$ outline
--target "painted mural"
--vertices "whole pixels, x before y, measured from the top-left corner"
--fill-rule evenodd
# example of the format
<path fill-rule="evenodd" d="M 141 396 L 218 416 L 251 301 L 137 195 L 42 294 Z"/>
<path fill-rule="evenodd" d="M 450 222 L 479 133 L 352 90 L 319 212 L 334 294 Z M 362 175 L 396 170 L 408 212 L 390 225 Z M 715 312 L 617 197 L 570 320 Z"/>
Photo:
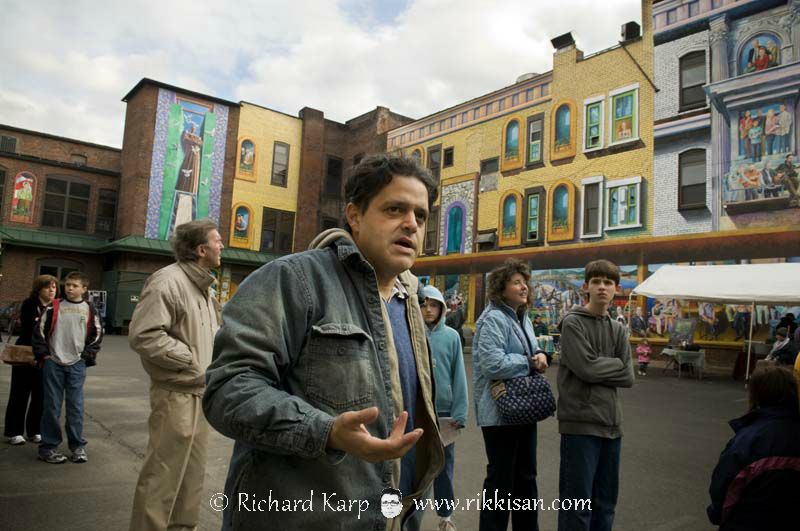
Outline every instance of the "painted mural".
<path fill-rule="evenodd" d="M 557 109 L 555 117 L 555 137 L 554 148 L 557 153 L 563 151 L 570 150 L 572 142 L 571 135 L 571 109 L 566 103 Z"/>
<path fill-rule="evenodd" d="M 35 190 L 36 184 L 36 178 L 31 172 L 21 172 L 15 176 L 14 185 L 14 189 L 12 198 L 11 211 L 9 221 L 21 223 L 33 223 Z"/>
<path fill-rule="evenodd" d="M 583 268 L 572 269 L 532 270 L 530 282 L 532 301 L 531 314 L 541 316 L 544 323 L 550 327 L 555 327 L 573 306 L 585 304 L 585 295 L 582 288 L 586 276 Z M 637 266 L 620 266 L 620 285 L 613 301 L 612 315 L 623 323 L 627 323 L 628 311 L 626 307 L 631 290 L 637 285 Z"/>
<path fill-rule="evenodd" d="M 786 315 L 800 316 L 798 307 L 763 305 L 755 305 L 755 312 L 750 305 L 723 304 L 699 300 L 664 299 L 660 300 L 647 298 L 644 308 L 636 307 L 631 322 L 631 330 L 634 337 L 662 338 L 667 339 L 677 332 L 681 323 L 690 322 L 693 341 L 716 341 L 729 342 L 744 341 L 749 335 L 752 319 L 753 339 L 757 341 L 773 340 L 776 327 Z M 695 262 L 690 265 L 712 265 L 735 264 L 735 260 L 714 262 Z M 647 276 L 658 270 L 664 264 L 652 264 L 648 266 Z"/>
<path fill-rule="evenodd" d="M 244 140 L 241 145 L 241 149 L 239 163 L 239 171 L 245 173 L 251 173 L 254 171 L 255 163 L 255 146 L 253 142 L 249 140 Z"/>
<path fill-rule="evenodd" d="M 228 107 L 221 105 L 183 96 L 161 88 L 159 92 L 151 168 L 150 189 L 145 237 L 167 240 L 175 226 L 195 219 L 208 218 L 219 223 L 220 200 L 228 115 Z"/>
<path fill-rule="evenodd" d="M 754 209 L 773 210 L 777 208 L 794 207 L 798 206 L 800 182 L 798 182 L 797 164 L 792 153 L 793 144 L 792 139 L 794 108 L 789 101 L 764 104 L 752 109 L 740 110 L 733 146 L 730 171 L 723 178 L 723 203 L 728 204 L 751 202 Z"/>
<path fill-rule="evenodd" d="M 740 74 L 761 71 L 781 64 L 781 42 L 775 35 L 767 33 L 762 33 L 755 36 L 751 39 L 741 48 L 738 63 Z"/>
<path fill-rule="evenodd" d="M 242 240 L 248 240 L 250 221 L 250 212 L 248 208 L 244 206 L 237 207 L 235 212 L 234 229 L 233 234 L 235 238 Z"/>

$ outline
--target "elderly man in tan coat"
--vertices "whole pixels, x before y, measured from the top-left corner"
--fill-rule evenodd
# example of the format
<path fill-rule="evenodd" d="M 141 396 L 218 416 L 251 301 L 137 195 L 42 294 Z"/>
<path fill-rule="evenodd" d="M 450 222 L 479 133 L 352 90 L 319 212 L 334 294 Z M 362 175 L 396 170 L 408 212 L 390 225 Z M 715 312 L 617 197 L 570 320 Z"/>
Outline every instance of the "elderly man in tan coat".
<path fill-rule="evenodd" d="M 197 528 L 205 470 L 208 426 L 202 411 L 201 401 L 205 388 L 205 371 L 211 361 L 213 341 L 220 322 L 220 307 L 210 288 L 214 278 L 209 271 L 219 266 L 223 244 L 216 225 L 208 220 L 196 220 L 176 227 L 172 244 L 177 262 L 158 270 L 147 280 L 132 318 L 129 333 L 129 344 L 141 357 L 143 367 L 151 378 L 150 398 L 149 439 L 145 457 L 136 488 L 130 527 L 131 531 L 191 530 Z"/>

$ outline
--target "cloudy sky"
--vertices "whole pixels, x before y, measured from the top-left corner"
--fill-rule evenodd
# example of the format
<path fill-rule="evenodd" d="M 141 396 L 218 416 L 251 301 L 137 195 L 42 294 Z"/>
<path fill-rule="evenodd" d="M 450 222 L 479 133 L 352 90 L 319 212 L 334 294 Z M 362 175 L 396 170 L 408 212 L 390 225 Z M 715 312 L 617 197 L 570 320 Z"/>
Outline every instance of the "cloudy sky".
<path fill-rule="evenodd" d="M 641 0 L 499 0 L 491 3 L 484 0 L 241 0 L 233 2 L 198 0 L 128 0 L 124 2 L 89 0 L 0 0 L 5 23 L 0 36 L 3 64 L 0 80 L 0 123 L 120 147 L 122 140 L 125 106 L 121 99 L 143 76 L 233 101 L 245 100 L 295 115 L 304 105 L 320 109 L 331 119 L 344 121 L 381 105 L 415 119 L 513 83 L 520 73 L 550 71 L 552 64 L 551 38 L 570 30 L 585 54 L 612 46 L 619 40 L 620 24 L 632 20 L 641 22 Z"/>

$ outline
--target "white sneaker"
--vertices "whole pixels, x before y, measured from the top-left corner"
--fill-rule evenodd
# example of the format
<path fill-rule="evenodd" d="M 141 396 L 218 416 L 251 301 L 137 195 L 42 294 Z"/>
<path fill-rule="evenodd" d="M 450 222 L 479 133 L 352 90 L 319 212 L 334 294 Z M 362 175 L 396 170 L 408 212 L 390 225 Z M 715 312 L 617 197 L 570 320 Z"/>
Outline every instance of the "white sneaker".
<path fill-rule="evenodd" d="M 25 444 L 26 441 L 23 436 L 19 435 L 17 436 L 9 437 L 7 440 L 8 443 L 12 445 L 20 445 Z"/>
<path fill-rule="evenodd" d="M 37 434 L 33 436 L 33 437 L 30 441 L 30 442 L 37 443 L 41 443 L 42 439 L 40 434 Z"/>

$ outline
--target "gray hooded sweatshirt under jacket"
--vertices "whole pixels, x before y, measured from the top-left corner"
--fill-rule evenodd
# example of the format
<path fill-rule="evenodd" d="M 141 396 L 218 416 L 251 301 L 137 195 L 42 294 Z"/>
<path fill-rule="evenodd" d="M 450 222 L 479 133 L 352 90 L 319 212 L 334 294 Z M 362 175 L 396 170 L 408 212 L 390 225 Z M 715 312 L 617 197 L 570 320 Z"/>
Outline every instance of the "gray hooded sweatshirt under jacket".
<path fill-rule="evenodd" d="M 625 328 L 607 315 L 599 316 L 580 306 L 570 311 L 561 322 L 561 358 L 558 373 L 558 395 L 557 415 L 559 422 L 559 432 L 563 434 L 590 435 L 608 438 L 617 438 L 622 436 L 622 410 L 617 387 L 632 387 L 634 379 L 630 347 Z"/>

